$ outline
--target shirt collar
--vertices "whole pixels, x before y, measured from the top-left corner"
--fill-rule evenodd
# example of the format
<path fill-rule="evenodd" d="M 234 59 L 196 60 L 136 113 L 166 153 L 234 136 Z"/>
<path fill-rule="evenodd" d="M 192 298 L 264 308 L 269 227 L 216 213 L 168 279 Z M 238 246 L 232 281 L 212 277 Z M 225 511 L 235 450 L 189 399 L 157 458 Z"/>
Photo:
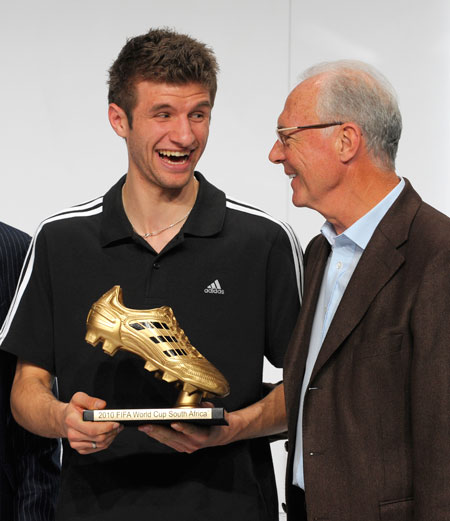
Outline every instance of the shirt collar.
<path fill-rule="evenodd" d="M 199 182 L 199 188 L 196 200 L 193 208 L 181 231 L 185 234 L 196 236 L 210 236 L 220 232 L 223 226 L 226 209 L 226 198 L 224 193 L 208 182 L 202 174 L 195 172 L 195 176 Z M 103 210 L 100 241 L 102 246 L 132 238 L 134 233 L 123 206 L 122 197 L 122 188 L 126 179 L 126 174 L 107 192 L 103 199 Z"/>
<path fill-rule="evenodd" d="M 364 250 L 378 225 L 402 191 L 405 185 L 404 179 L 400 177 L 400 182 L 374 207 L 367 213 L 341 234 L 337 235 L 332 224 L 327 221 L 321 228 L 321 232 L 333 248 L 336 243 L 351 241 Z"/>
<path fill-rule="evenodd" d="M 209 236 L 217 234 L 222 230 L 224 223 L 226 211 L 226 198 L 225 193 L 209 183 L 201 173 L 195 171 L 195 175 L 199 183 L 199 188 L 196 201 L 188 219 L 182 229 L 182 233 L 197 236 Z"/>

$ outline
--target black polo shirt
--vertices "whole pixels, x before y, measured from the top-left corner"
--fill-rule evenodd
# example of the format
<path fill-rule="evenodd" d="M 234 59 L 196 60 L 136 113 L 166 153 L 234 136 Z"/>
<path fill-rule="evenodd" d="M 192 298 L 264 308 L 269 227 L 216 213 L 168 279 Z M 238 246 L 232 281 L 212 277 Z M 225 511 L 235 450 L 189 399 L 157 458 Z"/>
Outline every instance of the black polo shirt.
<path fill-rule="evenodd" d="M 77 390 L 106 400 L 109 408 L 171 407 L 178 393 L 173 385 L 158 380 L 146 370 L 142 359 L 122 350 L 112 358 L 84 341 L 86 317 L 93 302 L 117 283 L 122 287 L 125 305 L 136 310 L 169 305 L 193 345 L 224 374 L 230 383 L 231 395 L 215 402 L 231 411 L 248 405 L 261 398 L 261 383 L 264 354 L 275 366 L 280 366 L 299 310 L 299 248 L 290 228 L 256 209 L 231 200 L 197 173 L 200 185 L 196 202 L 181 232 L 158 254 L 134 232 L 123 209 L 121 194 L 125 176 L 103 197 L 57 214 L 44 221 L 35 235 L 15 301 L 4 331 L 7 335 L 2 348 L 58 376 L 60 399 L 67 403 Z M 199 451 L 193 455 L 178 454 L 129 426 L 124 430 L 107 450 L 87 456 L 78 455 L 65 441 L 62 484 L 57 519 L 62 521 L 131 519 L 184 520 L 231 519 L 244 521 L 277 519 L 276 492 L 268 443 L 265 439 L 251 440 Z"/>

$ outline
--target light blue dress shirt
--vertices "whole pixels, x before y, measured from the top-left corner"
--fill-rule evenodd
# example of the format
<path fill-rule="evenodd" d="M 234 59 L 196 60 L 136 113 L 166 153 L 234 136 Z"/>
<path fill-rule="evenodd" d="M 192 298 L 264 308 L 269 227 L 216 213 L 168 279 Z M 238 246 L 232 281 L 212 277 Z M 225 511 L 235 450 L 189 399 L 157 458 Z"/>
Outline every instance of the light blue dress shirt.
<path fill-rule="evenodd" d="M 394 189 L 372 209 L 341 234 L 337 235 L 332 225 L 328 221 L 322 226 L 321 232 L 331 245 L 331 252 L 325 269 L 313 323 L 308 354 L 300 399 L 299 414 L 297 425 L 296 446 L 293 470 L 293 484 L 305 490 L 303 467 L 303 447 L 302 424 L 304 399 L 311 375 L 323 342 L 338 306 L 354 271 L 367 245 L 379 223 L 401 192 L 406 183 L 402 178 Z"/>

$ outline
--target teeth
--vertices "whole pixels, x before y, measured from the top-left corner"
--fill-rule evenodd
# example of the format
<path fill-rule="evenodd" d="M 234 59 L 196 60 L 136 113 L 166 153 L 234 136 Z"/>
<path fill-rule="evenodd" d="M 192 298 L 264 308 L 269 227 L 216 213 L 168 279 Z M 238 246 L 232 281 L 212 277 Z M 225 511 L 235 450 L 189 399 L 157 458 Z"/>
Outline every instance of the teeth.
<path fill-rule="evenodd" d="M 294 179 L 296 176 L 296 174 L 292 174 L 288 175 L 289 179 Z"/>
<path fill-rule="evenodd" d="M 188 162 L 190 156 L 190 152 L 186 152 L 171 150 L 159 150 L 158 152 L 160 157 L 165 159 L 166 162 L 170 164 L 176 164 L 180 165 L 184 164 Z"/>
<path fill-rule="evenodd" d="M 171 156 L 178 157 L 187 156 L 190 154 L 188 153 L 179 151 L 165 150 L 158 150 L 159 154 L 162 155 L 170 157 Z"/>

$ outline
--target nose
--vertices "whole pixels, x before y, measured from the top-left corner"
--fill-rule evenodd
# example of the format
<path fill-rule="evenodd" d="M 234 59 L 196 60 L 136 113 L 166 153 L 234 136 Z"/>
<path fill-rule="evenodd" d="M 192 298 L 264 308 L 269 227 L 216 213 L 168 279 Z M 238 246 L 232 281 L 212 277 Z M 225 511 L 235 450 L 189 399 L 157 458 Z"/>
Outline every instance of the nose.
<path fill-rule="evenodd" d="M 276 164 L 279 164 L 283 162 L 284 158 L 284 148 L 282 144 L 281 144 L 279 140 L 277 140 L 274 144 L 268 156 L 270 161 Z"/>
<path fill-rule="evenodd" d="M 175 143 L 179 146 L 184 148 L 188 148 L 192 146 L 196 141 L 196 136 L 192 128 L 192 122 L 187 118 L 177 118 L 172 129 L 170 133 L 170 137 L 171 141 Z"/>

